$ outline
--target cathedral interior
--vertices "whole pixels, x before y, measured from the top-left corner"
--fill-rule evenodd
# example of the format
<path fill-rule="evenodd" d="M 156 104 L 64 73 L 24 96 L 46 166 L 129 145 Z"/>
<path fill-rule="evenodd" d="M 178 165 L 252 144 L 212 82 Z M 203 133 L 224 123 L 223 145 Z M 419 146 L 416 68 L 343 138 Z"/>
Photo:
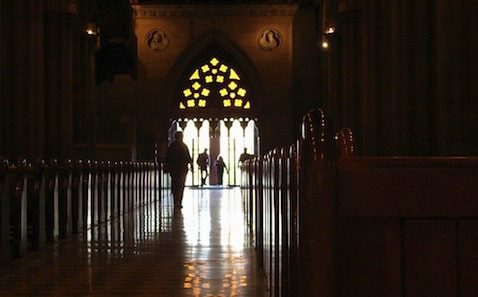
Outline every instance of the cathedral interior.
<path fill-rule="evenodd" d="M 228 167 L 226 182 L 230 187 L 238 186 L 244 179 L 237 161 L 244 148 L 257 157 L 280 151 L 304 136 L 303 115 L 319 108 L 326 116 L 328 129 L 334 133 L 345 127 L 353 131 L 353 156 L 367 160 L 361 168 L 392 166 L 373 158 L 407 157 L 396 168 L 408 168 L 418 158 L 428 158 L 420 164 L 437 171 L 412 172 L 409 176 L 439 176 L 431 179 L 458 193 L 470 191 L 463 200 L 471 203 L 455 209 L 448 192 L 436 200 L 444 207 L 433 211 L 414 211 L 428 208 L 418 202 L 397 206 L 398 212 L 387 211 L 385 203 L 370 197 L 337 206 L 348 219 L 338 220 L 334 252 L 349 255 L 337 258 L 335 290 L 324 284 L 316 291 L 311 285 L 316 278 L 327 284 L 327 277 L 318 272 L 313 277 L 301 276 L 309 284 L 288 292 L 295 280 L 279 266 L 264 261 L 269 296 L 365 296 L 477 296 L 478 256 L 469 250 L 478 246 L 477 232 L 478 117 L 478 2 L 469 0 L 83 0 L 35 0 L 13 1 L 0 0 L 0 113 L 1 199 L 10 199 L 9 205 L 0 203 L 2 217 L 0 250 L 10 249 L 16 253 L 8 234 L 12 224 L 12 208 L 15 189 L 23 195 L 8 172 L 27 164 L 69 164 L 103 162 L 114 164 L 161 164 L 175 131 L 182 130 L 193 159 L 206 148 L 212 160 L 223 155 Z M 346 184 L 337 183 L 338 195 L 354 195 L 353 189 L 379 188 L 388 193 L 404 189 L 400 182 L 384 182 L 379 175 L 362 175 Z M 6 262 L 0 276 L 0 295 L 17 293 L 7 290 L 9 274 L 17 265 Z M 382 275 L 385 279 L 376 291 L 360 291 L 360 282 L 373 286 L 373 278 Z M 371 250 L 383 251 L 383 257 L 375 256 L 375 260 L 389 263 L 384 266 L 364 264 Z M 422 275 L 400 262 L 421 256 Z M 448 253 L 459 255 L 436 268 L 429 261 Z M 245 293 L 228 291 L 205 296 L 256 296 L 252 290 Z M 406 194 L 421 199 L 413 180 L 408 180 Z M 256 197 L 256 186 L 267 187 L 251 173 L 251 197 Z M 200 172 L 189 172 L 187 186 L 199 185 Z M 52 296 L 73 295 L 66 286 L 46 293 Z M 427 248 L 430 253 L 416 254 L 406 249 L 408 244 Z M 368 246 L 356 244 L 354 234 L 372 237 Z M 59 224 L 58 234 L 47 232 L 45 242 L 67 233 Z M 76 292 L 82 296 L 102 296 L 102 292 L 90 290 Z M 158 296 L 201 296 L 196 290 L 192 294 L 172 293 Z M 61 190 L 63 172 L 59 169 L 55 186 Z M 126 291 L 133 295 L 149 296 L 152 291 Z M 217 184 L 217 175 L 212 170 L 207 183 Z M 343 180 L 352 180 L 347 162 Z M 373 211 L 365 209 L 364 200 L 377 206 Z M 447 158 L 460 158 L 460 166 L 449 163 Z M 435 275 L 441 282 L 437 284 L 425 274 Z M 249 218 L 253 226 L 260 225 L 257 218 Z M 399 179 L 408 173 L 386 175 Z M 101 210 L 91 220 L 102 220 Z M 372 235 L 377 232 L 384 235 L 380 241 Z M 73 169 L 69 181 L 73 184 L 76 174 Z M 283 271 L 290 283 L 281 282 Z M 299 261 L 299 270 L 310 266 Z M 249 205 L 251 214 L 261 211 Z M 452 266 L 453 276 L 444 275 Z M 274 219 L 263 219 L 274 227 Z M 346 268 L 346 261 L 358 269 Z M 30 210 L 24 209 L 30 223 Z M 33 294 L 25 288 L 20 294 Z M 211 194 L 212 201 L 222 194 Z M 460 251 L 469 251 L 464 259 Z M 400 256 L 394 257 L 392 246 Z M 73 230 L 82 231 L 73 223 Z M 16 258 L 25 258 L 21 251 Z M 437 241 L 436 249 L 429 243 Z"/>

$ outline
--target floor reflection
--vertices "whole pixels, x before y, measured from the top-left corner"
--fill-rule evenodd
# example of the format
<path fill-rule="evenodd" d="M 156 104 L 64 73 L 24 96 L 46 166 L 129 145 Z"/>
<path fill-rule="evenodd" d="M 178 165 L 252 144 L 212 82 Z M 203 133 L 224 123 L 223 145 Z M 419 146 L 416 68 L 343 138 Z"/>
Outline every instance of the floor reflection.
<path fill-rule="evenodd" d="M 249 287 L 248 275 L 251 276 L 251 262 L 246 259 L 251 256 L 251 250 L 244 246 L 244 222 L 242 212 L 242 202 L 239 191 L 235 189 L 227 190 L 190 190 L 189 199 L 184 204 L 184 228 L 186 235 L 187 250 L 185 255 L 190 261 L 185 265 L 187 272 L 184 283 L 184 288 L 190 289 L 193 296 L 256 296 Z M 251 282 L 251 287 L 254 288 L 255 284 Z"/>
<path fill-rule="evenodd" d="M 239 189 L 186 189 L 183 203 L 184 207 L 180 213 L 174 213 L 169 191 L 163 190 L 161 202 L 153 203 L 112 221 L 111 224 L 93 228 L 86 233 L 84 237 L 49 246 L 40 252 L 15 262 L 0 274 L 0 296 L 7 296 L 207 296 L 263 296 L 262 279 L 256 269 L 253 249 L 249 245 L 245 233 L 241 198 Z"/>

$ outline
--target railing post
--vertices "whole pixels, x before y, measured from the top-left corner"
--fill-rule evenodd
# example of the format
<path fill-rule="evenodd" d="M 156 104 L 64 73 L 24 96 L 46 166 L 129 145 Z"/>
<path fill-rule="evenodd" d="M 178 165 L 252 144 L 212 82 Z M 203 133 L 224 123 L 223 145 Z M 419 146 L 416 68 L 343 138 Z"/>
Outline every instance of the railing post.
<path fill-rule="evenodd" d="M 71 170 L 72 164 L 70 160 L 68 160 L 59 165 L 59 203 L 59 238 L 64 239 L 71 235 L 72 225 L 72 190 L 71 192 L 72 177 Z"/>
<path fill-rule="evenodd" d="M 254 177 L 254 161 L 252 160 L 248 160 L 247 163 L 246 174 L 247 188 L 244 190 L 247 191 L 248 201 L 248 206 L 249 230 L 250 232 L 254 232 L 254 209 L 255 211 L 254 202 L 255 202 L 254 197 L 253 181 Z"/>
<path fill-rule="evenodd" d="M 13 182 L 11 177 L 9 174 L 9 165 L 7 160 L 1 160 L 0 163 L 0 227 L 0 265 L 4 265 L 10 261 L 11 255 L 10 245 L 9 241 L 10 211 L 10 191 L 12 182 Z"/>
<path fill-rule="evenodd" d="M 271 166 L 271 175 L 272 179 L 271 192 L 271 201 L 272 211 L 271 220 L 272 226 L 271 231 L 272 235 L 271 246 L 271 258 L 272 260 L 271 265 L 272 271 L 271 275 L 272 291 L 272 296 L 279 297 L 281 289 L 281 239 L 282 241 L 281 232 L 281 221 L 280 182 L 279 152 L 277 148 L 272 151 Z"/>
<path fill-rule="evenodd" d="M 14 170 L 15 187 L 13 190 L 13 195 L 11 196 L 10 213 L 11 211 L 10 222 L 12 245 L 12 256 L 15 258 L 19 257 L 27 251 L 27 198 L 28 180 L 26 172 L 27 168 L 26 160 L 19 160 L 16 167 Z"/>
<path fill-rule="evenodd" d="M 118 215 L 122 215 L 125 213 L 126 197 L 126 187 L 125 183 L 126 177 L 126 167 L 124 163 L 125 162 L 120 162 L 119 167 L 119 186 L 118 184 L 119 190 L 119 203 L 118 207 L 119 211 Z"/>
<path fill-rule="evenodd" d="M 46 215 L 46 230 L 47 240 L 50 242 L 57 241 L 59 234 L 59 188 L 58 165 L 58 161 L 54 159 L 50 161 L 50 163 L 47 168 L 47 176 Z"/>
<path fill-rule="evenodd" d="M 356 155 L 356 149 L 354 145 L 353 134 L 350 128 L 344 128 L 337 132 L 335 138 L 339 152 L 340 157 L 352 157 Z"/>
<path fill-rule="evenodd" d="M 90 217 L 91 227 L 93 230 L 93 227 L 97 225 L 98 221 L 98 208 L 99 210 L 98 203 L 98 163 L 97 161 L 93 161 L 91 165 L 91 174 L 90 189 L 91 193 L 90 198 L 90 203 L 89 207 L 90 211 Z"/>
<path fill-rule="evenodd" d="M 138 205 L 138 174 L 139 176 L 138 163 L 136 162 L 132 162 L 133 172 L 133 181 L 132 186 L 133 184 L 133 195 L 132 210 L 136 208 Z"/>
<path fill-rule="evenodd" d="M 113 201 L 112 202 L 113 187 L 114 183 L 112 179 L 113 179 L 112 170 L 112 165 L 111 161 L 107 161 L 105 164 L 105 197 L 106 201 L 105 212 L 106 219 L 104 220 L 108 221 L 112 219 L 113 215 L 113 207 L 112 209 Z"/>
<path fill-rule="evenodd" d="M 83 193 L 83 203 L 82 207 L 83 211 L 83 229 L 86 230 L 92 226 L 91 221 L 91 216 L 90 212 L 91 212 L 90 204 L 92 200 L 91 190 L 92 176 L 92 164 L 90 160 L 89 160 L 84 163 L 83 172 L 83 179 L 82 183 Z"/>
<path fill-rule="evenodd" d="M 75 234 L 81 233 L 83 230 L 83 209 L 82 205 L 83 201 L 83 176 L 82 163 L 80 159 L 72 163 L 72 184 L 71 188 L 72 194 L 71 193 L 72 199 L 71 201 L 72 205 L 72 233 Z"/>
<path fill-rule="evenodd" d="M 45 229 L 45 182 L 44 165 L 41 160 L 37 160 L 35 164 L 28 164 L 28 202 L 27 200 L 28 208 L 28 212 L 27 216 L 28 224 L 28 250 L 37 250 L 44 245 L 46 240 Z"/>
<path fill-rule="evenodd" d="M 289 296 L 288 292 L 290 288 L 289 278 L 290 272 L 290 223 L 291 219 L 290 214 L 290 192 L 289 181 L 290 171 L 288 165 L 288 158 L 289 160 L 288 152 L 285 148 L 281 148 L 279 159 L 279 180 L 280 193 L 279 195 L 281 212 L 280 213 L 281 224 L 280 228 L 281 240 L 280 244 L 281 248 L 280 255 L 281 255 L 280 270 L 281 279 L 280 280 L 280 289 L 279 296 Z"/>
<path fill-rule="evenodd" d="M 290 292 L 289 296 L 298 296 L 299 292 L 298 291 L 298 267 L 299 253 L 298 255 L 299 248 L 298 244 L 299 240 L 299 224 L 298 201 L 299 197 L 298 174 L 299 173 L 298 166 L 297 144 L 295 144 L 290 147 L 289 152 L 288 166 L 290 175 L 289 179 L 290 191 L 289 189 L 290 197 L 290 267 Z"/>
<path fill-rule="evenodd" d="M 256 191 L 256 198 L 257 196 L 256 203 L 257 203 L 256 210 L 256 224 L 257 222 L 256 231 L 256 239 L 258 251 L 259 251 L 258 256 L 258 262 L 263 270 L 264 270 L 264 224 L 264 172 L 263 174 L 264 168 L 264 163 L 265 161 L 263 155 L 257 159 L 257 163 L 256 184 L 257 184 Z"/>
<path fill-rule="evenodd" d="M 106 216 L 105 212 L 107 207 L 106 205 L 105 184 L 105 162 L 101 160 L 98 164 L 97 175 L 98 185 L 97 183 L 98 199 L 98 224 L 106 222 Z"/>
<path fill-rule="evenodd" d="M 263 228 L 264 244 L 263 248 L 264 250 L 263 254 L 264 264 L 263 264 L 265 273 L 268 280 L 268 287 L 270 290 L 272 285 L 271 272 L 271 253 L 272 237 L 271 230 L 272 228 L 271 215 L 272 210 L 271 201 L 271 154 L 270 151 L 266 156 L 264 162 L 263 174 L 264 176 L 264 181 L 263 190 L 264 188 L 263 201 L 264 213 Z"/>
<path fill-rule="evenodd" d="M 120 200 L 119 193 L 118 183 L 119 179 L 119 172 L 118 168 L 119 164 L 118 162 L 113 162 L 115 163 L 111 163 L 110 171 L 111 179 L 111 218 L 117 218 L 119 213 L 119 208 L 118 210 L 119 202 L 119 198 Z"/>
<path fill-rule="evenodd" d="M 127 186 L 127 207 L 124 211 L 128 212 L 133 208 L 132 204 L 133 200 L 133 192 L 134 194 L 133 187 L 133 183 L 134 169 L 132 164 L 130 163 L 132 162 L 128 162 L 127 165 L 126 188 Z"/>
<path fill-rule="evenodd" d="M 303 127 L 303 139 L 299 143 L 298 151 L 299 161 L 299 200 L 299 282 L 299 296 L 303 297 L 314 296 L 335 296 L 335 272 L 334 268 L 335 238 L 335 208 L 333 190 L 333 177 L 331 165 L 332 151 L 333 146 L 323 110 L 316 110 L 304 116 Z"/>

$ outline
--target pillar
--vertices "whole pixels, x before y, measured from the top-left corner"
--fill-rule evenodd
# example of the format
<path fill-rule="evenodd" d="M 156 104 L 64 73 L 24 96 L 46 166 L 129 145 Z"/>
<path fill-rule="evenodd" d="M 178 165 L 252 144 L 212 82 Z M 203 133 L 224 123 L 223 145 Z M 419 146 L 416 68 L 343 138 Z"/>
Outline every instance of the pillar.
<path fill-rule="evenodd" d="M 43 104 L 44 100 L 43 91 L 43 71 L 44 67 L 43 54 L 43 1 L 29 0 L 25 1 L 17 1 L 1 4 L 1 64 L 2 68 L 1 97 L 1 125 L 2 153 L 11 158 L 21 156 L 29 158 L 42 157 L 43 153 L 43 134 L 44 128 L 43 123 L 44 115 Z"/>
<path fill-rule="evenodd" d="M 97 24 L 93 22 L 95 10 L 95 4 L 92 0 L 77 1 L 78 16 L 77 14 L 77 27 L 74 38 L 74 81 L 75 91 L 73 100 L 73 142 L 75 149 L 74 154 L 74 158 L 78 158 L 95 159 L 96 141 L 96 131 L 97 113 L 96 109 L 95 58 L 96 47 L 99 41 L 99 37 L 97 29 Z M 87 34 L 86 29 L 94 29 L 91 34 Z"/>
<path fill-rule="evenodd" d="M 45 116 L 45 131 L 46 157 L 70 158 L 72 154 L 73 136 L 73 108 L 74 86 L 74 52 L 73 43 L 75 30 L 76 14 L 76 7 L 73 2 L 66 1 L 49 1 L 45 15 L 45 77 L 48 77 L 45 81 L 45 107 L 46 111 Z"/>

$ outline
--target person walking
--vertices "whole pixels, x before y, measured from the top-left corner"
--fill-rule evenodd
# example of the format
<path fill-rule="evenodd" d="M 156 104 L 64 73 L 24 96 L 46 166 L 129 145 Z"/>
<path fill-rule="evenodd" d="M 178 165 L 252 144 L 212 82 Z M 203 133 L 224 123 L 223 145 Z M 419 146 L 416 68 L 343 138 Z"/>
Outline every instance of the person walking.
<path fill-rule="evenodd" d="M 197 159 L 196 162 L 199 167 L 201 176 L 201 186 L 204 186 L 206 182 L 206 178 L 208 177 L 209 159 L 209 157 L 207 153 L 207 149 L 204 149 L 204 152 L 199 154 Z"/>
<path fill-rule="evenodd" d="M 192 160 L 187 145 L 183 141 L 183 134 L 181 131 L 177 131 L 174 135 L 174 141 L 170 145 L 167 151 L 166 162 L 171 178 L 172 184 L 172 192 L 174 200 L 174 204 L 175 210 L 182 208 L 182 202 L 186 176 L 188 171 L 188 164 L 192 165 L 191 166 L 191 170 L 193 173 L 193 169 Z"/>
<path fill-rule="evenodd" d="M 223 156 L 218 156 L 217 160 L 215 161 L 215 165 L 218 178 L 218 183 L 219 185 L 223 185 L 223 177 L 224 169 L 229 173 L 225 163 L 222 157 Z"/>

